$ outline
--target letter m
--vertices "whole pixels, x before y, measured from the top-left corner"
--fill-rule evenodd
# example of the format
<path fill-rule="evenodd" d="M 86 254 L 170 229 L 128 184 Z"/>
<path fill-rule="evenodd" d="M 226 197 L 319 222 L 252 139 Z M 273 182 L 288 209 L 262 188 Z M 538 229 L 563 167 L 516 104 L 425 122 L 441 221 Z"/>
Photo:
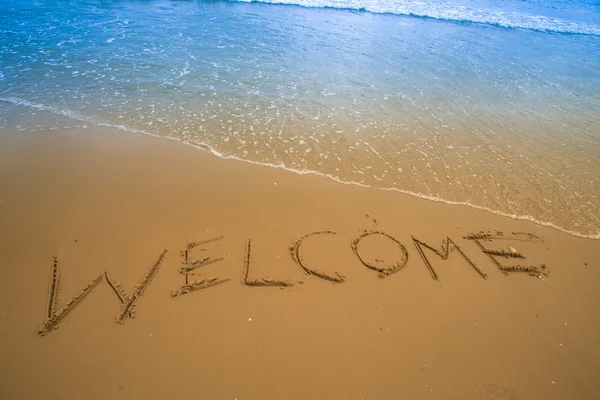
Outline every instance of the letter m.
<path fill-rule="evenodd" d="M 443 260 L 447 260 L 450 254 L 453 250 L 457 250 L 460 254 L 469 264 L 482 278 L 486 279 L 488 278 L 487 274 L 483 273 L 464 253 L 448 236 L 442 242 L 441 249 L 437 249 L 433 247 L 425 242 L 418 239 L 413 236 L 411 236 L 414 243 L 420 255 L 434 280 L 439 280 L 438 276 L 432 265 L 422 249 L 426 248 L 432 251 Z"/>

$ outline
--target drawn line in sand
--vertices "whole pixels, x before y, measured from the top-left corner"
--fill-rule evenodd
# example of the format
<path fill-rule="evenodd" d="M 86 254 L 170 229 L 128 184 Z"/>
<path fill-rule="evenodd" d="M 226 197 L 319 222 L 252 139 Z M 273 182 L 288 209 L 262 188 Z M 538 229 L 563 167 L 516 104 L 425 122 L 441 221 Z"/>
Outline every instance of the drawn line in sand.
<path fill-rule="evenodd" d="M 134 289 L 131 297 L 128 297 L 124 289 L 120 285 L 112 283 L 108 277 L 108 275 L 105 271 L 105 276 L 109 284 L 121 302 L 121 312 L 117 318 L 117 322 L 123 324 L 127 316 L 133 318 L 135 314 L 134 310 L 136 301 L 142 296 L 145 290 L 156 275 L 165 258 L 168 251 L 165 249 L 160 255 Z"/>
<path fill-rule="evenodd" d="M 292 257 L 297 264 L 308 274 L 333 282 L 337 283 L 341 283 L 345 281 L 345 277 L 335 271 L 333 275 L 328 274 L 312 268 L 307 267 L 300 254 L 300 246 L 304 240 L 311 236 L 316 235 L 335 235 L 338 233 L 331 231 L 319 231 L 317 232 L 313 232 L 305 235 L 296 240 L 289 249 Z"/>
<path fill-rule="evenodd" d="M 102 275 L 100 275 L 87 285 L 76 295 L 59 311 L 57 311 L 58 301 L 59 279 L 58 258 L 54 256 L 54 260 L 52 268 L 52 275 L 51 284 L 49 290 L 49 298 L 47 310 L 47 319 L 40 326 L 38 333 L 43 336 L 52 330 L 57 329 L 61 321 L 65 319 L 93 290 L 102 280 Z"/>
<path fill-rule="evenodd" d="M 442 241 L 441 250 L 437 249 L 425 242 L 415 238 L 414 236 L 411 236 L 414 244 L 434 280 L 438 280 L 439 278 L 435 270 L 423 251 L 422 247 L 425 247 L 439 256 L 443 260 L 447 260 L 452 250 L 456 249 L 475 271 L 484 279 L 488 279 L 488 275 L 482 272 L 451 239 L 448 237 Z"/>
<path fill-rule="evenodd" d="M 195 248 L 202 245 L 219 241 L 224 240 L 224 236 L 219 236 L 214 238 L 202 241 L 189 242 L 186 247 L 182 252 L 184 266 L 180 272 L 185 274 L 185 285 L 189 285 L 189 272 L 195 269 L 208 264 L 222 260 L 222 258 L 211 261 L 209 263 L 210 257 L 206 257 L 201 260 L 196 260 L 190 263 L 190 251 Z M 203 251 L 206 249 L 199 249 Z"/>
<path fill-rule="evenodd" d="M 224 240 L 224 236 L 220 236 L 214 238 L 202 241 L 193 242 L 189 242 L 187 246 L 186 245 L 186 250 L 191 250 L 196 247 L 202 245 L 218 241 Z"/>
<path fill-rule="evenodd" d="M 488 249 L 480 243 L 479 239 L 469 239 L 474 241 L 478 246 L 489 258 L 496 266 L 500 271 L 506 275 L 517 272 L 524 273 L 540 278 L 549 276 L 549 272 L 546 271 L 546 266 L 543 264 L 539 266 L 529 266 L 519 265 L 509 266 L 503 265 L 498 261 L 496 257 L 510 258 L 515 256 L 513 252 L 508 252 L 503 250 L 499 251 Z M 503 237 L 499 239 L 513 240 L 513 238 Z M 516 257 L 525 259 L 525 257 L 519 253 L 515 253 L 521 257 Z"/>
<path fill-rule="evenodd" d="M 510 266 L 502 265 L 496 257 L 525 259 L 525 256 L 511 247 L 509 251 L 489 249 L 484 246 L 480 241 L 505 240 L 544 243 L 543 239 L 534 234 L 526 232 L 512 232 L 512 236 L 504 236 L 503 232 L 482 232 L 475 234 L 468 234 L 462 238 L 474 241 L 478 247 L 482 250 L 501 272 L 507 275 L 510 273 L 519 272 L 524 273 L 541 278 L 549 275 L 544 264 L 537 266 L 530 266 L 518 265 Z"/>
<path fill-rule="evenodd" d="M 223 260 L 224 258 L 211 259 L 210 257 L 206 257 L 201 260 L 196 260 L 189 265 L 190 266 L 183 267 L 180 269 L 180 273 L 187 275 L 192 271 L 198 268 L 212 264 Z"/>
<path fill-rule="evenodd" d="M 52 318 L 56 313 L 58 305 L 58 287 L 59 283 L 58 264 L 58 259 L 55 255 L 53 258 L 52 280 L 51 282 L 47 314 L 47 318 Z"/>
<path fill-rule="evenodd" d="M 293 283 L 288 280 L 278 280 L 270 278 L 250 279 L 248 277 L 250 268 L 251 248 L 251 239 L 249 239 L 246 246 L 246 250 L 244 263 L 244 267 L 242 275 L 242 284 L 248 286 L 261 286 L 284 287 L 290 287 L 294 285 Z"/>
<path fill-rule="evenodd" d="M 468 234 L 462 238 L 469 240 L 488 240 L 488 241 L 500 239 L 519 241 L 544 242 L 542 238 L 534 234 L 525 232 L 512 232 L 513 236 L 505 236 L 502 231 L 481 231 L 474 234 Z"/>
<path fill-rule="evenodd" d="M 215 286 L 230 281 L 231 278 L 221 279 L 214 277 L 198 280 L 190 282 L 189 274 L 196 269 L 224 260 L 222 257 L 214 259 L 209 257 L 205 257 L 199 260 L 190 261 L 190 251 L 199 246 L 218 241 L 224 240 L 224 235 L 207 240 L 194 242 L 189 242 L 184 250 L 181 251 L 183 267 L 180 268 L 180 273 L 185 275 L 185 283 L 181 288 L 171 291 L 171 296 L 174 297 L 190 293 Z M 203 251 L 206 249 L 199 249 Z"/>
<path fill-rule="evenodd" d="M 125 304 L 129 302 L 130 299 L 123 286 L 114 280 L 111 280 L 108 275 L 107 271 L 105 271 L 104 276 L 107 282 L 117 297 L 119 301 L 121 308 Z M 134 318 L 135 314 L 135 310 L 131 307 L 129 310 L 129 317 Z"/>
<path fill-rule="evenodd" d="M 498 256 L 508 258 L 522 258 L 520 259 L 526 258 L 520 253 L 511 251 L 501 250 L 494 250 L 486 249 L 482 251 L 489 255 Z"/>
<path fill-rule="evenodd" d="M 215 277 L 212 277 L 207 279 L 197 280 L 183 286 L 180 289 L 171 291 L 171 296 L 174 297 L 194 292 L 195 291 L 212 287 L 227 282 L 231 280 L 230 278 L 223 279 L 219 279 Z"/>
<path fill-rule="evenodd" d="M 354 239 L 351 245 L 352 249 L 364 266 L 375 271 L 379 272 L 379 277 L 382 278 L 393 274 L 401 270 L 406 264 L 408 260 L 408 252 L 401 242 L 396 239 L 392 236 L 382 231 L 366 231 Z M 365 238 L 372 235 L 380 235 L 390 239 L 398 245 L 402 253 L 402 260 L 390 267 L 382 267 L 375 265 L 369 263 L 362 258 L 359 251 L 359 243 Z"/>

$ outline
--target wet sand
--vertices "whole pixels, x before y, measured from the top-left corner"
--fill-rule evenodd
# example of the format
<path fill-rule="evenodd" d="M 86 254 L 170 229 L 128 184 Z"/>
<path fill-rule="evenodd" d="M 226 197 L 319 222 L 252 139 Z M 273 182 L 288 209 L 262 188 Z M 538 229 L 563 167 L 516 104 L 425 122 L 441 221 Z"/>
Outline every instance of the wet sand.
<path fill-rule="evenodd" d="M 0 399 L 268 399 L 595 399 L 600 391 L 599 242 L 467 207 L 439 203 L 395 193 L 340 184 L 323 177 L 296 175 L 285 171 L 219 158 L 177 142 L 111 130 L 69 129 L 0 135 Z"/>

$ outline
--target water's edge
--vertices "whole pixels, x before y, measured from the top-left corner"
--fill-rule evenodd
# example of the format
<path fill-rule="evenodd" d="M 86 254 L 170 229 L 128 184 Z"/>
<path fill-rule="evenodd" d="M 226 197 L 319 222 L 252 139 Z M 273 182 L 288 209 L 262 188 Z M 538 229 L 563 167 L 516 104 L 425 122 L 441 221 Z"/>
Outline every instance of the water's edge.
<path fill-rule="evenodd" d="M 236 156 L 226 155 L 221 153 L 212 147 L 202 142 L 197 142 L 169 136 L 162 136 L 143 130 L 120 125 L 103 122 L 80 114 L 71 110 L 60 109 L 55 107 L 31 102 L 27 100 L 13 97 L 0 97 L 0 102 L 9 103 L 16 106 L 26 107 L 32 109 L 49 112 L 56 115 L 60 115 L 70 119 L 100 126 L 113 128 L 127 132 L 135 133 L 164 139 L 173 140 L 200 150 L 206 151 L 217 157 L 227 160 L 233 160 L 245 162 L 251 164 L 280 169 L 300 175 L 315 175 L 325 177 L 340 184 L 353 185 L 378 190 L 399 192 L 408 195 L 419 198 L 451 205 L 458 205 L 486 211 L 497 215 L 514 219 L 530 221 L 540 226 L 552 228 L 574 236 L 589 239 L 600 239 L 600 232 L 589 235 L 566 229 L 549 222 L 541 221 L 529 215 L 522 215 L 510 214 L 467 202 L 462 202 L 449 200 L 397 188 L 376 188 L 359 182 L 343 180 L 333 175 L 312 170 L 301 170 L 287 167 L 283 164 L 276 164 L 259 162 L 245 159 Z"/>

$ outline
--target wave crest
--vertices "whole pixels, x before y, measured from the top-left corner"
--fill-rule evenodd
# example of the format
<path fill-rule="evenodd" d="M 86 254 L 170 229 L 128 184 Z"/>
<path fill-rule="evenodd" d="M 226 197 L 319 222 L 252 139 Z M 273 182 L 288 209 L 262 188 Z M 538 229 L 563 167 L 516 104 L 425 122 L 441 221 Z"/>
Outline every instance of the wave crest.
<path fill-rule="evenodd" d="M 456 22 L 486 24 L 505 28 L 524 29 L 552 33 L 575 34 L 600 36 L 600 26 L 584 22 L 531 14 L 514 11 L 507 12 L 499 10 L 472 7 L 447 3 L 438 3 L 416 2 L 404 0 L 231 0 L 242 2 L 253 3 L 251 2 L 291 5 L 313 8 L 331 8 L 356 10 L 374 13 L 402 15 Z"/>

